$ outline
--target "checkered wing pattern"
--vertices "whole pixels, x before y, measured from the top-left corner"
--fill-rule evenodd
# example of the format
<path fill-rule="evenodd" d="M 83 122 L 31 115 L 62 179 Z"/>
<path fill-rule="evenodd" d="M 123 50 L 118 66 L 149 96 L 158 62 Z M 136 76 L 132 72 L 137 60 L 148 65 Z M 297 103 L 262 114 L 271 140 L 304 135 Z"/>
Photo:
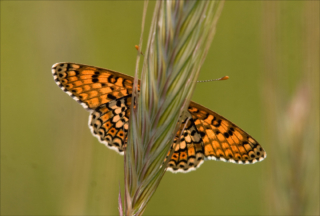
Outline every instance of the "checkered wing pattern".
<path fill-rule="evenodd" d="M 129 119 L 132 94 L 124 97 L 117 99 L 102 105 L 95 109 L 91 114 L 89 118 L 89 127 L 93 135 L 99 139 L 101 143 L 123 155 L 126 148 L 128 127 L 129 125 Z"/>
<path fill-rule="evenodd" d="M 237 126 L 228 120 L 214 112 L 198 104 L 191 102 L 188 108 L 189 113 L 183 118 L 185 119 L 173 143 L 174 152 L 168 164 L 168 170 L 175 172 L 188 172 L 197 168 L 202 164 L 204 160 L 214 160 L 242 164 L 251 164 L 262 160 L 266 157 L 266 153 L 258 142 Z M 184 130 L 180 132 L 183 126 Z"/>
<path fill-rule="evenodd" d="M 69 95 L 81 104 L 82 106 L 88 110 L 93 110 L 99 106 L 103 104 L 107 103 L 113 100 L 126 96 L 132 93 L 133 78 L 124 74 L 101 68 L 78 64 L 70 63 L 58 63 L 53 65 L 52 70 L 53 75 L 56 82 L 59 87 Z"/>
<path fill-rule="evenodd" d="M 89 120 L 89 127 L 93 135 L 108 147 L 122 154 L 123 154 L 126 148 L 127 136 L 130 115 L 131 97 L 134 78 L 111 70 L 79 64 L 71 63 L 58 63 L 53 65 L 52 70 L 53 75 L 56 82 L 59 87 L 78 102 L 91 113 Z M 242 164 L 251 164 L 262 160 L 266 157 L 266 153 L 258 143 L 258 142 L 237 126 L 223 117 L 208 109 L 198 104 L 191 102 L 187 112 L 183 117 L 184 121 L 182 123 L 172 146 L 173 150 L 173 154 L 168 163 L 168 170 L 175 172 L 187 172 L 198 168 L 206 159 L 210 159 Z"/>
<path fill-rule="evenodd" d="M 184 114 L 184 120 L 181 125 L 176 137 L 175 138 L 172 147 L 174 151 L 168 164 L 168 169 L 172 172 L 188 172 L 194 170 L 198 167 L 203 163 L 205 157 L 204 155 L 203 144 L 200 133 L 198 131 L 190 114 L 191 113 L 186 113 L 188 114 Z M 170 153 L 166 156 L 168 157 Z"/>
<path fill-rule="evenodd" d="M 218 160 L 241 164 L 249 164 L 257 162 L 262 160 L 266 157 L 266 153 L 258 142 L 248 134 L 233 123 L 223 117 L 212 111 L 198 104 L 191 102 L 188 109 L 191 114 L 198 133 L 200 133 L 201 138 L 203 143 L 203 148 L 205 157 L 209 159 Z"/>

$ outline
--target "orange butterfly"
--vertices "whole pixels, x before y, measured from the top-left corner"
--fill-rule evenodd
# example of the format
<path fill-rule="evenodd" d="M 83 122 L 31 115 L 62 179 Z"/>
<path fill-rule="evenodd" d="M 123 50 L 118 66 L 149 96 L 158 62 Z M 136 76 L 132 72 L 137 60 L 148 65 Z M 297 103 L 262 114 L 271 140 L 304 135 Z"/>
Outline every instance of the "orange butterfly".
<path fill-rule="evenodd" d="M 121 154 L 125 151 L 129 124 L 131 102 L 133 82 L 133 77 L 106 69 L 74 63 L 57 63 L 52 66 L 53 77 L 55 81 L 60 88 L 77 101 L 85 108 L 92 113 L 89 118 L 89 127 L 93 135 L 108 147 L 115 150 Z M 223 117 L 212 111 L 196 103 L 191 102 L 188 108 L 188 113 L 184 116 L 186 125 L 182 134 L 179 132 L 173 143 L 179 142 L 176 146 L 168 165 L 168 170 L 175 172 L 187 172 L 195 169 L 199 167 L 205 159 L 210 159 L 224 161 L 241 164 L 251 164 L 262 160 L 266 157 L 266 153 L 257 141 L 237 126 Z"/>

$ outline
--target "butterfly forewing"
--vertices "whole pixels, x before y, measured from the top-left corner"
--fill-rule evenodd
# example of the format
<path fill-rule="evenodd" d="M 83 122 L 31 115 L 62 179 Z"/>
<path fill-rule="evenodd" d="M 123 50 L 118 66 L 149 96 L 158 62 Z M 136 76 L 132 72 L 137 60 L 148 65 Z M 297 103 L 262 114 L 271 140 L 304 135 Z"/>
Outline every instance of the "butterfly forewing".
<path fill-rule="evenodd" d="M 192 116 L 194 120 L 197 129 L 201 136 L 203 143 L 204 154 L 206 158 L 215 160 L 219 160 L 242 164 L 248 164 L 257 162 L 262 160 L 266 157 L 266 153 L 257 141 L 237 126 L 228 120 L 214 112 L 198 104 L 191 102 L 188 109 Z"/>
<path fill-rule="evenodd" d="M 122 97 L 132 93 L 132 77 L 113 71 L 95 67 L 85 65 L 70 63 L 58 63 L 52 66 L 52 72 L 55 80 L 59 87 L 76 100 L 82 104 L 85 109 L 91 110 L 96 108 L 101 105 Z"/>
<path fill-rule="evenodd" d="M 77 101 L 85 108 L 91 112 L 89 119 L 89 127 L 93 135 L 108 147 L 122 154 L 126 150 L 127 134 L 129 123 L 131 101 L 133 82 L 133 77 L 113 71 L 101 68 L 79 64 L 71 63 L 58 63 L 53 65 L 52 70 L 55 81 L 60 88 Z M 205 159 L 211 159 L 225 161 L 242 164 L 248 164 L 263 160 L 266 156 L 265 152 L 259 144 L 249 135 L 234 124 L 212 111 L 198 104 L 191 102 L 188 109 L 188 113 L 184 114 L 183 121 L 172 146 L 174 152 L 168 163 L 168 170 L 175 172 L 187 172 L 195 169 L 200 166 Z"/>

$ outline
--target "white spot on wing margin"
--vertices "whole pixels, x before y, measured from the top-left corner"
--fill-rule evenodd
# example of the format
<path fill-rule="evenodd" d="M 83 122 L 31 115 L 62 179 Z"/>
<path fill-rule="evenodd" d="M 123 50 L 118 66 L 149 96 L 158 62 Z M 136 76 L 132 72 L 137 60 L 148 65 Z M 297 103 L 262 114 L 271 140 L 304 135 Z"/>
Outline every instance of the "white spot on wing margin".
<path fill-rule="evenodd" d="M 113 146 L 109 146 L 107 141 L 101 140 L 99 135 L 95 134 L 94 131 L 93 127 L 90 124 L 90 123 L 92 120 L 92 113 L 94 112 L 91 112 L 89 116 L 89 118 L 88 125 L 91 132 L 93 136 L 97 138 L 99 141 L 101 143 L 108 147 L 108 148 L 113 150 L 120 154 L 120 155 L 124 155 L 124 152 L 120 152 L 117 147 Z"/>
<path fill-rule="evenodd" d="M 174 170 L 170 167 L 166 168 L 168 169 L 166 170 L 176 174 L 177 173 L 187 173 L 193 171 L 195 171 L 197 169 L 203 164 L 204 160 L 203 160 L 201 161 L 200 161 L 196 168 L 194 167 L 192 167 L 187 170 L 186 171 L 182 169 Z"/>

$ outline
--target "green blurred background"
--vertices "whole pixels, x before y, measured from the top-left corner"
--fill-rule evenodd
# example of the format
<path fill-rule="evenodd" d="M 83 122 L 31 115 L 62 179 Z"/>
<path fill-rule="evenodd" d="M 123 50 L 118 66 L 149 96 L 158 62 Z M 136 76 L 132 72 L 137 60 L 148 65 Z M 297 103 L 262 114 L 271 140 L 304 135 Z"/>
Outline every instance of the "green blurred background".
<path fill-rule="evenodd" d="M 192 100 L 221 114 L 238 125 L 258 140 L 269 154 L 265 161 L 252 165 L 239 165 L 212 161 L 206 162 L 196 171 L 185 174 L 173 174 L 169 172 L 165 175 L 157 191 L 148 205 L 145 215 L 319 215 L 319 1 L 227 1 L 218 24 L 216 35 L 200 75 L 199 80 L 212 79 L 228 75 L 229 81 L 198 84 Z M 58 62 L 72 62 L 102 67 L 133 75 L 137 53 L 134 47 L 139 41 L 143 1 L 1 1 L 1 215 L 118 215 L 117 202 L 119 183 L 123 189 L 123 157 L 101 145 L 91 134 L 87 125 L 89 113 L 56 86 L 51 73 L 51 65 Z M 154 2 L 150 2 L 146 27 L 151 23 Z"/>

